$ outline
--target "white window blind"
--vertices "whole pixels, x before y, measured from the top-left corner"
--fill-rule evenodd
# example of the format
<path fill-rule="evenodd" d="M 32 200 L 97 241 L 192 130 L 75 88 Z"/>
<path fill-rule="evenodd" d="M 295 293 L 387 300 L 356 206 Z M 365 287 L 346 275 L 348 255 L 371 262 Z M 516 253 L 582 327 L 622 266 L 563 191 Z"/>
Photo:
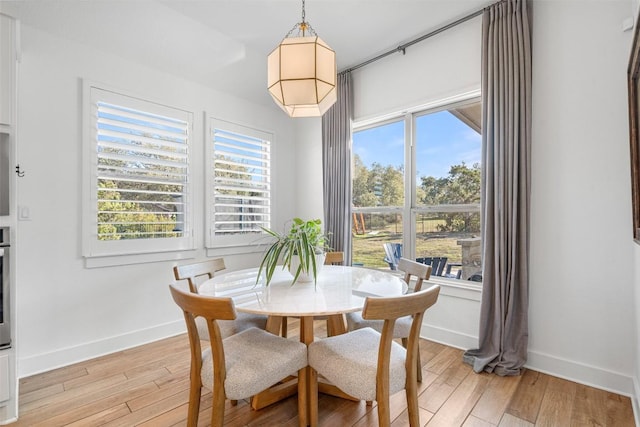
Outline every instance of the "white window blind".
<path fill-rule="evenodd" d="M 211 161 L 213 168 L 212 193 L 213 191 L 211 223 L 210 227 L 212 240 L 226 243 L 224 236 L 233 236 L 239 244 L 238 236 L 254 236 L 262 233 L 261 227 L 270 227 L 271 213 L 271 135 L 254 129 L 216 120 L 211 127 L 212 156 Z"/>
<path fill-rule="evenodd" d="M 185 249 L 184 240 L 191 239 L 189 175 L 189 156 L 190 132 L 192 124 L 191 113 L 92 87 L 91 92 L 91 118 L 90 139 L 93 146 L 91 164 L 91 197 L 88 230 L 91 228 L 89 250 L 85 250 L 85 255 L 150 252 Z"/>

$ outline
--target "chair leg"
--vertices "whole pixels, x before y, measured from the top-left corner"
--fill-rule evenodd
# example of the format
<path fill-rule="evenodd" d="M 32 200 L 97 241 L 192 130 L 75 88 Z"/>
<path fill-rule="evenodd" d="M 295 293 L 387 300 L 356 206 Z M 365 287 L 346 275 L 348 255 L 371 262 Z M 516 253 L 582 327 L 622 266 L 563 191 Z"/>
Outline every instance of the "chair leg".
<path fill-rule="evenodd" d="M 309 372 L 308 395 L 309 406 L 308 410 L 309 416 L 309 425 L 312 427 L 318 426 L 318 388 L 317 371 L 309 366 L 308 368 Z"/>
<path fill-rule="evenodd" d="M 213 395 L 211 425 L 211 427 L 223 427 L 224 420 L 225 402 L 225 396 L 224 389 L 221 387 L 219 388 L 214 385 Z"/>
<path fill-rule="evenodd" d="M 302 427 L 307 427 L 309 424 L 309 376 L 308 371 L 310 368 L 306 367 L 298 371 L 298 404 L 299 426 Z"/>
<path fill-rule="evenodd" d="M 341 313 L 340 315 L 331 315 L 327 316 L 326 322 L 327 328 L 327 336 L 330 337 L 346 333 L 346 326 L 344 317 Z"/>
<path fill-rule="evenodd" d="M 386 398 L 376 398 L 377 403 L 378 423 L 379 427 L 390 427 L 390 415 L 389 400 L 389 396 L 387 392 Z"/>
<path fill-rule="evenodd" d="M 406 397 L 408 408 L 409 423 L 410 427 L 416 427 L 420 426 L 419 419 L 419 412 L 417 394 L 417 383 L 412 381 L 408 381 L 406 387 Z"/>
<path fill-rule="evenodd" d="M 328 317 L 327 317 L 326 321 L 327 337 L 331 337 L 336 335 L 335 331 L 334 330 L 332 320 L 330 316 Z"/>
<path fill-rule="evenodd" d="M 198 423 L 198 419 L 200 407 L 201 392 L 201 388 L 199 384 L 195 384 L 192 380 L 190 387 L 188 410 L 187 427 L 196 427 Z"/>
<path fill-rule="evenodd" d="M 419 344 L 418 343 L 417 362 L 417 373 L 416 378 L 417 376 L 417 382 L 421 383 L 422 381 L 422 366 L 420 356 Z M 406 338 L 401 338 L 403 347 L 407 348 L 408 343 L 408 339 Z"/>

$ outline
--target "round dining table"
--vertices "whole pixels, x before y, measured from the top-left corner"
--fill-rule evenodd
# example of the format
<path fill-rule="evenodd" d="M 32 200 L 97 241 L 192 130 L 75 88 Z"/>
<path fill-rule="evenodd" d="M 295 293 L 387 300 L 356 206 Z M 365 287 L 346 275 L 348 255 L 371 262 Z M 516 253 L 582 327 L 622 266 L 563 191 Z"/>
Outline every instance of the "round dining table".
<path fill-rule="evenodd" d="M 198 289 L 200 294 L 221 297 L 232 297 L 237 310 L 242 312 L 268 315 L 267 330 L 275 334 L 279 334 L 283 317 L 296 317 L 300 319 L 300 341 L 308 345 L 314 340 L 314 318 L 326 317 L 329 336 L 347 332 L 343 314 L 362 310 L 367 296 L 379 297 L 397 296 L 407 292 L 407 285 L 401 277 L 388 271 L 371 269 L 360 267 L 324 265 L 319 270 L 316 281 L 293 283 L 293 276 L 288 270 L 277 267 L 268 286 L 264 272 L 258 277 L 258 268 L 250 268 L 217 275 L 201 284 Z M 252 408 L 259 409 L 295 393 L 297 387 L 294 383 L 285 391 L 282 387 L 275 392 L 266 392 L 252 398 Z M 331 385 L 320 383 L 320 391 L 346 398 L 352 398 Z M 308 397 L 317 396 L 317 382 L 307 381 L 311 388 L 307 394 Z M 299 414 L 305 418 L 311 414 Z"/>
<path fill-rule="evenodd" d="M 317 281 L 303 282 L 299 280 L 293 285 L 293 277 L 288 270 L 277 267 L 268 287 L 264 273 L 258 278 L 258 268 L 251 268 L 217 275 L 201 284 L 198 289 L 200 294 L 215 296 L 229 296 L 233 298 L 237 311 L 274 316 L 307 317 L 337 315 L 362 310 L 365 298 L 369 296 L 396 296 L 405 292 L 408 286 L 400 277 L 387 271 L 359 267 L 324 265 L 319 269 Z"/>

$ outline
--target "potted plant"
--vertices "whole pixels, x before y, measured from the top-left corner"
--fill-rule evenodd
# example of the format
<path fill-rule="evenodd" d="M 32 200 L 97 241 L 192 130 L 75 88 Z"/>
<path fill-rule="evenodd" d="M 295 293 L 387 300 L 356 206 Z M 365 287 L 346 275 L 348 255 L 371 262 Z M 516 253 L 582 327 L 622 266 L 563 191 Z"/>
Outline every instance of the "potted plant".
<path fill-rule="evenodd" d="M 299 279 L 303 281 L 308 277 L 316 283 L 318 269 L 323 263 L 322 257 L 327 246 L 328 238 L 321 230 L 321 220 L 317 219 L 305 221 L 299 218 L 293 218 L 290 229 L 285 235 L 269 229 L 262 229 L 277 240 L 268 248 L 260 265 L 258 273 L 258 281 L 264 269 L 266 277 L 266 283 L 268 287 L 280 258 L 282 258 L 283 269 L 287 267 L 294 277 L 293 284 Z"/>

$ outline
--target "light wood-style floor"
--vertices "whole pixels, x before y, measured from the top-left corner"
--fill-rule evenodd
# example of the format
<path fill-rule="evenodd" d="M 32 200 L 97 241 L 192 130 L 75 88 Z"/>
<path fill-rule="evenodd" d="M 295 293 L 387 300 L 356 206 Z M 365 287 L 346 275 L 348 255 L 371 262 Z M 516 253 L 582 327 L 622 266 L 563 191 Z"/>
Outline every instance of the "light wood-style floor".
<path fill-rule="evenodd" d="M 20 419 L 13 426 L 186 426 L 188 394 L 189 349 L 186 334 L 22 379 L 20 383 Z M 519 377 L 500 377 L 488 374 L 475 374 L 468 365 L 461 362 L 462 350 L 423 340 L 421 344 L 423 379 L 419 391 L 420 425 L 453 427 L 524 426 L 635 426 L 632 408 L 629 398 L 532 371 L 527 371 Z M 241 401 L 235 407 L 227 403 L 224 423 L 229 426 L 297 426 L 297 409 L 295 396 L 259 411 L 251 411 L 247 401 Z M 321 394 L 319 401 L 319 418 L 321 426 L 377 426 L 377 415 L 375 405 L 367 407 L 364 402 L 352 402 Z M 408 426 L 405 397 L 402 392 L 392 396 L 392 426 Z M 203 393 L 199 426 L 209 426 L 212 395 Z M 297 332 L 297 321 L 291 319 L 289 329 L 292 340 Z M 326 334 L 321 322 L 316 322 L 316 335 Z"/>

